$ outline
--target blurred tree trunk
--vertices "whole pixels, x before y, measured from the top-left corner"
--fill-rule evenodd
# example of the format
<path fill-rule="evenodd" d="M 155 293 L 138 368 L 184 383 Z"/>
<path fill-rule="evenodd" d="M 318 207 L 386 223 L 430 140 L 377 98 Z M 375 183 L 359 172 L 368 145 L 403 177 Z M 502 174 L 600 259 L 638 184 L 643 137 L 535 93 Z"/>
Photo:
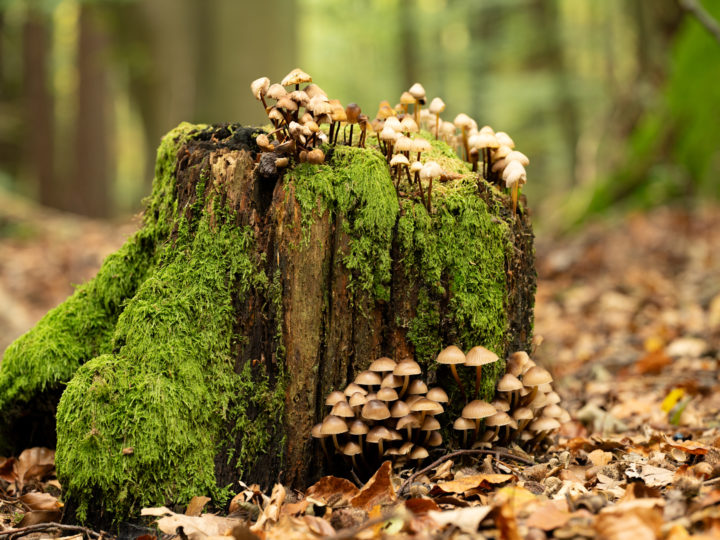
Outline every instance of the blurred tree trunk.
<path fill-rule="evenodd" d="M 60 195 L 54 181 L 53 158 L 53 132 L 54 124 L 53 117 L 54 111 L 53 100 L 48 73 L 48 59 L 51 48 L 48 18 L 42 11 L 30 7 L 27 12 L 27 16 L 23 29 L 23 57 L 22 61 L 24 96 L 24 113 L 25 123 L 23 140 L 24 148 L 23 154 L 25 164 L 34 183 L 39 201 L 43 204 L 56 207 L 61 206 Z"/>
<path fill-rule="evenodd" d="M 77 54 L 78 72 L 77 116 L 75 127 L 75 173 L 69 180 L 70 188 L 67 193 L 66 206 L 69 210 L 85 215 L 96 217 L 107 217 L 110 207 L 110 191 L 111 187 L 109 145 L 108 140 L 110 116 L 108 94 L 108 40 L 100 19 L 100 7 L 92 3 L 82 3 L 80 9 L 78 50 Z"/>

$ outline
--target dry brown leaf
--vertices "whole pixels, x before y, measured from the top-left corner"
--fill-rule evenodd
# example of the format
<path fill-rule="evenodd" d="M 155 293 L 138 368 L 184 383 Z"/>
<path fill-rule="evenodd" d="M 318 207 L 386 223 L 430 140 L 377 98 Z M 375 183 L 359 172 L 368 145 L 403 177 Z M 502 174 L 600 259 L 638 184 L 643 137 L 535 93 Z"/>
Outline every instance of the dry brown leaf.
<path fill-rule="evenodd" d="M 14 473 L 18 491 L 21 491 L 24 485 L 30 481 L 39 480 L 54 470 L 55 451 L 44 447 L 34 447 L 23 451 L 14 463 Z"/>
<path fill-rule="evenodd" d="M 302 519 L 307 525 L 310 530 L 314 533 L 321 536 L 330 536 L 335 534 L 335 530 L 325 519 L 312 516 L 304 516 Z"/>
<path fill-rule="evenodd" d="M 304 499 L 294 503 L 290 503 L 284 504 L 281 508 L 281 514 L 285 515 L 289 515 L 296 516 L 305 512 L 310 503 L 309 499 Z"/>
<path fill-rule="evenodd" d="M 58 508 L 54 510 L 33 510 L 24 514 L 23 518 L 18 525 L 18 528 L 26 527 L 42 523 L 57 522 L 61 516 L 61 512 Z"/>
<path fill-rule="evenodd" d="M 495 519 L 496 525 L 500 533 L 500 540 L 522 540 L 518 530 L 516 517 L 513 508 L 509 502 L 505 502 L 497 508 L 495 514 Z"/>
<path fill-rule="evenodd" d="M 656 374 L 661 372 L 664 368 L 672 363 L 671 357 L 666 354 L 661 348 L 660 350 L 652 351 L 647 354 L 635 364 L 635 369 L 638 374 Z"/>
<path fill-rule="evenodd" d="M 262 513 L 255 524 L 250 527 L 251 531 L 256 532 L 267 528 L 268 524 L 272 524 L 278 521 L 280 514 L 280 508 L 284 502 L 286 495 L 286 491 L 283 485 L 278 483 L 274 487 L 270 499 L 270 503 L 263 509 Z"/>
<path fill-rule="evenodd" d="M 558 503 L 562 503 L 566 507 L 565 501 L 546 501 L 535 508 L 524 524 L 528 527 L 538 528 L 547 532 L 563 526 L 569 521 L 571 514 L 564 510 L 558 509 Z"/>
<path fill-rule="evenodd" d="M 386 461 L 380 467 L 373 476 L 350 501 L 352 507 L 361 508 L 370 511 L 373 506 L 380 504 L 387 504 L 396 500 L 396 494 L 390 476 L 392 469 L 392 465 L 390 461 Z"/>
<path fill-rule="evenodd" d="M 192 516 L 197 516 L 201 515 L 202 511 L 205 506 L 211 499 L 205 496 L 196 496 L 191 499 L 186 509 L 185 515 Z"/>
<path fill-rule="evenodd" d="M 0 478 L 10 483 L 14 482 L 16 478 L 14 472 L 15 457 L 11 457 L 9 458 L 0 458 Z"/>
<path fill-rule="evenodd" d="M 449 478 L 452 474 L 451 470 L 454 464 L 453 460 L 449 460 L 442 463 L 435 471 L 432 475 L 430 479 L 433 481 L 442 480 Z"/>
<path fill-rule="evenodd" d="M 462 508 L 445 511 L 428 511 L 427 515 L 441 528 L 449 524 L 457 527 L 468 534 L 472 534 L 477 532 L 480 524 L 488 515 L 493 508 L 490 506 L 473 506 L 475 507 Z"/>
<path fill-rule="evenodd" d="M 661 510 L 656 505 L 650 504 L 637 505 L 630 507 L 630 503 L 624 503 L 613 507 L 609 507 L 602 510 L 596 519 L 595 528 L 599 539 L 604 540 L 654 540 L 661 537 L 660 530 L 663 522 Z M 639 499 L 631 503 L 639 501 L 652 501 L 649 499 Z"/>
<path fill-rule="evenodd" d="M 40 510 L 55 511 L 59 509 L 62 505 L 57 498 L 48 493 L 32 492 L 20 497 L 20 500 L 32 510 Z"/>
<path fill-rule="evenodd" d="M 676 441 L 664 434 L 664 438 L 666 445 L 672 448 L 681 450 L 686 453 L 696 455 L 706 455 L 710 449 L 710 447 L 700 442 L 690 440 L 684 441 Z"/>
<path fill-rule="evenodd" d="M 480 474 L 478 475 L 470 475 L 451 481 L 439 483 L 436 487 L 446 493 L 456 493 L 458 494 L 467 492 L 471 490 L 480 488 L 485 489 L 490 489 L 492 485 L 502 484 L 515 478 L 513 474 Z"/>
<path fill-rule="evenodd" d="M 353 483 L 345 479 L 332 476 L 327 476 L 322 478 L 316 483 L 306 490 L 306 495 L 327 502 L 330 498 L 341 494 L 348 501 L 358 494 L 359 490 Z"/>
<path fill-rule="evenodd" d="M 440 508 L 433 499 L 416 498 L 412 498 L 405 501 L 405 507 L 414 514 L 419 515 L 424 514 L 430 511 L 440 511 Z"/>
<path fill-rule="evenodd" d="M 648 487 L 660 487 L 668 485 L 672 483 L 674 478 L 674 472 L 666 469 L 645 464 L 646 465 L 639 465 L 633 462 L 625 471 L 625 475 L 629 478 L 637 478 L 642 480 Z"/>
<path fill-rule="evenodd" d="M 157 525 L 160 530 L 167 534 L 175 535 L 178 527 L 182 527 L 189 540 L 202 540 L 209 536 L 231 536 L 233 529 L 239 527 L 243 529 L 247 529 L 245 522 L 239 519 L 222 517 L 211 514 L 205 514 L 201 516 L 189 516 L 182 514 L 177 514 L 164 507 L 157 508 L 143 508 L 140 515 L 148 516 L 161 517 L 157 521 Z"/>
<path fill-rule="evenodd" d="M 606 452 L 600 449 L 596 449 L 588 454 L 588 458 L 594 466 L 598 466 L 602 467 L 610 463 L 613 459 L 613 454 L 609 452 Z"/>

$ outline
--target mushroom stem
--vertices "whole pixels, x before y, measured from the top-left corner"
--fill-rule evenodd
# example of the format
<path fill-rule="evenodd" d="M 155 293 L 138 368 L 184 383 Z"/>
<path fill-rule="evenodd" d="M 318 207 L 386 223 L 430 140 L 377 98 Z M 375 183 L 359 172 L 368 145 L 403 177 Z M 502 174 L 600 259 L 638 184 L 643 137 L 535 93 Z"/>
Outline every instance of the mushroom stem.
<path fill-rule="evenodd" d="M 517 182 L 512 186 L 511 191 L 511 192 L 513 207 L 513 215 L 516 215 L 517 204 L 518 198 L 519 185 Z"/>
<path fill-rule="evenodd" d="M 320 441 L 322 448 L 327 460 L 330 461 L 330 456 L 324 441 L 324 437 L 319 439 L 321 440 Z"/>
<path fill-rule="evenodd" d="M 435 135 L 435 139 L 438 140 L 439 130 L 439 125 L 440 119 L 439 117 L 440 113 L 436 113 L 436 118 Z"/>
<path fill-rule="evenodd" d="M 481 380 L 481 366 L 476 366 L 476 370 L 475 391 L 475 395 L 477 399 L 479 395 L 479 391 Z"/>
<path fill-rule="evenodd" d="M 414 111 L 414 118 L 415 122 L 419 125 L 419 114 L 421 106 L 420 104 L 420 100 L 416 98 L 415 102 Z"/>
<path fill-rule="evenodd" d="M 427 210 L 429 214 L 432 212 L 431 203 L 432 181 L 432 177 L 430 177 L 429 182 L 428 189 L 427 206 Z M 454 370 L 454 365 L 453 368 Z"/>
<path fill-rule="evenodd" d="M 462 135 L 463 147 L 465 151 L 465 160 L 469 162 L 469 148 L 468 143 L 467 132 L 466 127 L 463 126 L 461 129 Z"/>
<path fill-rule="evenodd" d="M 406 172 L 406 175 L 408 179 L 408 182 L 411 186 L 412 184 L 412 177 L 411 177 L 409 168 L 406 164 L 405 168 Z"/>
<path fill-rule="evenodd" d="M 456 382 L 462 393 L 464 397 L 466 397 L 466 393 L 463 385 L 460 379 L 456 369 L 455 364 L 450 364 L 451 371 Z M 476 427 L 476 433 L 479 428 L 479 422 Z"/>
<path fill-rule="evenodd" d="M 399 391 L 398 397 L 401 398 L 403 397 L 406 391 L 409 384 L 409 379 L 411 378 L 407 375 L 403 377 L 403 385 L 400 392 Z"/>
<path fill-rule="evenodd" d="M 332 435 L 332 436 L 334 444 L 335 447 L 338 452 L 341 453 L 341 449 L 337 439 L 337 435 L 335 434 Z"/>
<path fill-rule="evenodd" d="M 352 146 L 353 138 L 353 130 L 354 124 L 350 124 L 349 143 L 347 143 L 351 146 Z"/>
<path fill-rule="evenodd" d="M 329 130 L 328 135 L 328 141 L 332 144 L 334 134 L 335 124 L 337 124 L 333 121 L 331 121 Z"/>
<path fill-rule="evenodd" d="M 381 438 L 378 442 L 378 457 L 381 461 L 382 458 L 383 452 L 383 441 Z"/>
<path fill-rule="evenodd" d="M 538 390 L 538 386 L 533 386 L 528 394 L 525 398 L 523 405 L 529 405 L 535 398 L 537 394 Z"/>
<path fill-rule="evenodd" d="M 427 208 L 427 204 L 425 200 L 422 184 L 422 183 L 419 177 L 419 173 L 415 172 L 415 179 L 419 187 L 422 204 Z"/>

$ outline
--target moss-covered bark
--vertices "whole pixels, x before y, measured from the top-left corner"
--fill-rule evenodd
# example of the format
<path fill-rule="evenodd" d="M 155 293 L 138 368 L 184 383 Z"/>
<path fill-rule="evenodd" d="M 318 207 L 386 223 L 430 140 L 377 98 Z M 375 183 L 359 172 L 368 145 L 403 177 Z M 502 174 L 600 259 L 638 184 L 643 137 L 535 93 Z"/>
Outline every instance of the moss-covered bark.
<path fill-rule="evenodd" d="M 480 342 L 500 354 L 527 347 L 531 332 L 534 278 L 531 228 L 524 214 L 513 218 L 506 197 L 477 180 L 444 144 L 433 142 L 432 157 L 460 178 L 434 187 L 432 214 L 410 196 L 397 196 L 384 160 L 377 151 L 340 146 L 331 151 L 326 165 L 298 164 L 279 179 L 255 176 L 254 130 L 233 126 L 209 128 L 184 125 L 165 137 L 158 155 L 157 175 L 142 229 L 116 254 L 108 259 L 95 279 L 83 287 L 7 350 L 0 371 L 0 404 L 13 412 L 1 434 L 10 442 L 20 411 L 43 399 L 52 405 L 66 383 L 57 412 L 57 467 L 70 513 L 81 519 L 119 520 L 136 514 L 143 505 L 186 502 L 192 495 L 208 494 L 218 503 L 228 494 L 223 488 L 241 478 L 267 486 L 278 479 L 301 487 L 319 474 L 320 454 L 309 437 L 310 428 L 322 416 L 324 396 L 381 355 L 401 357 L 411 354 L 443 383 L 448 374 L 434 371 L 431 359 L 449 342 L 467 348 Z M 484 395 L 490 397 L 499 365 L 487 379 Z"/>

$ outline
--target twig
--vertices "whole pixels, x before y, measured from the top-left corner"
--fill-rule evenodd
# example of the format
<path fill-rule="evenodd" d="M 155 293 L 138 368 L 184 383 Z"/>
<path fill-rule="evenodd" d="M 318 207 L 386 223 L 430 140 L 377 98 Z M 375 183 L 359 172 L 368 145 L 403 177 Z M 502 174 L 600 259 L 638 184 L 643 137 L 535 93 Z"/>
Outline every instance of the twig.
<path fill-rule="evenodd" d="M 718 484 L 720 484 L 720 477 L 719 477 L 703 482 L 703 485 L 706 486 Z"/>
<path fill-rule="evenodd" d="M 526 464 L 533 465 L 534 461 L 528 459 L 498 448 L 492 449 L 465 449 L 456 451 L 445 455 L 435 461 L 426 467 L 414 473 L 404 481 L 398 491 L 398 495 L 402 496 L 404 492 L 416 477 L 426 473 L 435 468 L 444 462 L 455 457 L 466 455 L 494 455 L 497 457 L 503 457 L 516 460 Z"/>
<path fill-rule="evenodd" d="M 89 538 L 114 538 L 103 530 L 99 533 L 85 527 L 80 526 L 68 525 L 52 522 L 47 522 L 14 529 L 11 529 L 0 532 L 0 539 L 7 538 L 12 539 L 21 537 L 33 532 L 42 531 L 50 529 L 57 529 L 70 532 L 82 533 Z"/>
<path fill-rule="evenodd" d="M 678 0 L 679 6 L 685 11 L 695 17 L 698 22 L 720 43 L 720 25 L 704 7 L 696 0 Z"/>
<path fill-rule="evenodd" d="M 398 514 L 392 514 L 371 519 L 360 524 L 354 527 L 339 530 L 335 535 L 326 536 L 323 540 L 345 540 L 355 538 L 357 534 L 365 529 L 395 518 L 402 517 Z"/>

